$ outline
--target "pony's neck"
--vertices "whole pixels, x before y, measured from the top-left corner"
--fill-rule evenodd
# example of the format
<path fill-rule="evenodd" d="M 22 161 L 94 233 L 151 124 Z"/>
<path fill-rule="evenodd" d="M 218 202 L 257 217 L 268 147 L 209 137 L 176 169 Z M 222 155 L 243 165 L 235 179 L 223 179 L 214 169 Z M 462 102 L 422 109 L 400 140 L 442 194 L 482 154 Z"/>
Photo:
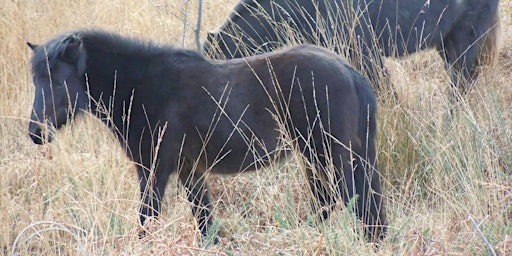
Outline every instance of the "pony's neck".
<path fill-rule="evenodd" d="M 95 105 L 93 110 L 102 120 L 106 124 L 118 132 L 124 130 L 127 118 L 133 114 L 128 112 L 139 112 L 143 111 L 140 106 L 132 108 L 138 92 L 150 88 L 139 88 L 142 84 L 148 69 L 151 66 L 150 59 L 128 54 L 101 51 L 97 50 L 89 50 L 88 55 L 86 72 L 86 77 L 90 94 Z"/>
<path fill-rule="evenodd" d="M 86 74 L 91 96 L 95 102 L 101 103 L 101 108 L 109 112 L 105 116 L 113 120 L 113 124 L 119 127 L 130 110 L 130 115 L 138 120 L 151 119 L 151 114 L 158 115 L 163 104 L 167 104 L 178 91 L 175 87 L 180 85 L 180 78 L 184 72 L 191 72 L 200 73 L 200 71 L 208 68 L 209 62 L 198 52 L 173 48 L 169 46 L 159 46 L 149 43 L 145 43 L 113 36 L 115 37 L 93 37 L 84 39 L 84 47 L 87 53 L 86 66 Z"/>
<path fill-rule="evenodd" d="M 88 55 L 86 72 L 89 82 L 90 88 L 95 98 L 115 95 L 125 101 L 138 86 L 142 83 L 152 65 L 153 60 L 149 57 L 145 57 L 121 53 L 89 50 Z"/>

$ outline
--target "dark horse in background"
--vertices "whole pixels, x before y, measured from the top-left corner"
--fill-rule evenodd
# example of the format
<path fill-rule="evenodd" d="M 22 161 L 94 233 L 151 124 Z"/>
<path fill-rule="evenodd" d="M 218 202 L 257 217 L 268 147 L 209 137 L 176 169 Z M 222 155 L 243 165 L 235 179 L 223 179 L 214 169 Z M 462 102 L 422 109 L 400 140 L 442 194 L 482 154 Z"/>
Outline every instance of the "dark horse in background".
<path fill-rule="evenodd" d="M 52 127 L 59 128 L 79 112 L 88 111 L 97 116 L 115 133 L 128 156 L 136 163 L 142 198 L 140 213 L 141 225 L 149 217 L 156 217 L 161 209 L 161 203 L 169 176 L 175 172 L 185 187 L 201 232 L 206 236 L 212 222 L 210 197 L 205 180 L 208 173 L 237 173 L 267 166 L 275 158 L 291 150 L 301 153 L 305 163 L 305 169 L 320 218 L 326 218 L 337 202 L 347 202 L 357 195 L 358 201 L 354 210 L 365 224 L 365 232 L 370 241 L 378 241 L 385 236 L 386 226 L 379 174 L 376 168 L 376 100 L 367 80 L 337 55 L 319 47 L 304 45 L 272 53 L 241 59 L 222 61 L 207 61 L 200 52 L 147 43 L 102 31 L 85 30 L 66 33 L 55 37 L 43 45 L 28 44 L 33 50 L 32 67 L 35 95 L 29 133 L 34 143 L 41 144 L 49 141 L 53 138 Z M 286 148 L 283 137 L 290 142 Z"/>
<path fill-rule="evenodd" d="M 281 1 L 269 0 L 243 0 L 235 7 L 234 11 L 218 31 L 209 33 L 202 49 L 206 54 L 215 58 L 236 58 L 269 51 L 297 41 L 326 46 L 350 58 L 351 63 L 373 81 L 374 87 L 378 87 L 380 79 L 384 77 L 382 57 L 398 57 L 425 49 L 434 48 L 439 51 L 451 76 L 452 86 L 458 87 L 460 93 L 465 93 L 467 84 L 477 78 L 479 66 L 487 64 L 495 58 L 500 31 L 500 25 L 498 8 L 499 0 L 285 0 Z"/>

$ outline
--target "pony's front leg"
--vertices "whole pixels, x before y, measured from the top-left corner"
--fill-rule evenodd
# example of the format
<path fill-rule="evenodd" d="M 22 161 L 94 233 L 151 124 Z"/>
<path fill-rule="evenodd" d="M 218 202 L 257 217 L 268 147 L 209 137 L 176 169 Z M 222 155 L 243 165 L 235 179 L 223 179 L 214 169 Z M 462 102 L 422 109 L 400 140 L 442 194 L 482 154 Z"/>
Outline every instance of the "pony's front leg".
<path fill-rule="evenodd" d="M 159 168 L 150 171 L 145 168 L 141 166 L 137 166 L 137 171 L 139 179 L 140 184 L 141 202 L 141 206 L 139 210 L 140 223 L 142 227 L 148 218 L 157 218 L 159 214 L 161 207 L 161 203 L 165 192 L 165 188 L 169 178 L 170 174 L 170 170 L 166 168 Z M 143 237 L 145 234 L 144 229 L 138 236 Z"/>
<path fill-rule="evenodd" d="M 179 177 L 181 182 L 184 186 L 186 190 L 187 194 L 188 201 L 192 204 L 192 214 L 197 218 L 198 227 L 203 237 L 207 237 L 209 229 L 212 224 L 211 211 L 211 202 L 207 186 L 205 182 L 205 174 L 202 172 L 193 171 L 189 164 L 186 165 L 187 168 L 183 168 L 179 173 Z"/>
<path fill-rule="evenodd" d="M 382 196 L 380 177 L 377 169 L 368 163 L 373 160 L 368 160 L 358 159 L 354 169 L 351 167 L 345 170 L 345 175 L 350 177 L 350 172 L 353 176 L 352 177 L 355 187 L 355 193 L 360 197 L 357 201 L 357 207 L 356 212 L 358 216 L 365 224 L 365 234 L 370 242 L 378 243 L 384 239 L 387 232 L 387 226 L 384 202 Z M 352 194 L 347 195 L 351 196 Z"/>

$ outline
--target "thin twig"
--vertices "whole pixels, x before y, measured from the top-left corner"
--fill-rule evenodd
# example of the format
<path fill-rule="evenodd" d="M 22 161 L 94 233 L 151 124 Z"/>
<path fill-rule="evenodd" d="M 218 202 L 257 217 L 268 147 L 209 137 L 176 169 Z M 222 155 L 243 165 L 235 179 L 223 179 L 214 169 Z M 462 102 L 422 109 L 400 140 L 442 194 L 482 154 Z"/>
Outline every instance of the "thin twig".
<path fill-rule="evenodd" d="M 496 256 L 496 254 L 492 247 L 482 232 L 479 227 L 479 223 L 478 225 L 471 216 L 468 216 L 469 221 L 470 220 L 474 227 L 476 232 L 478 233 L 481 238 L 487 246 L 491 253 L 491 255 Z"/>
<path fill-rule="evenodd" d="M 202 19 L 202 0 L 198 0 L 198 4 L 197 17 L 196 27 L 194 29 L 195 41 L 197 50 L 200 51 L 201 51 L 200 32 L 201 25 Z"/>

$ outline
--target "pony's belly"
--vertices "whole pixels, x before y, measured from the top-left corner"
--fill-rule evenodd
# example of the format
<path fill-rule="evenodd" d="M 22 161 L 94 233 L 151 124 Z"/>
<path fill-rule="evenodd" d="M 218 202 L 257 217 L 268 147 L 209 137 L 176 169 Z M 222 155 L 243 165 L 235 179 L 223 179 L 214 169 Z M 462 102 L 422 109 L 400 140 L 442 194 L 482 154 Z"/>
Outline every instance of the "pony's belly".
<path fill-rule="evenodd" d="M 236 151 L 230 151 L 225 153 L 221 156 L 217 157 L 217 159 L 212 161 L 208 161 L 208 168 L 211 173 L 222 174 L 231 174 L 243 172 L 252 171 L 270 166 L 273 162 L 274 164 L 280 156 L 283 155 L 284 151 L 279 151 L 269 152 L 262 150 L 254 150 Z"/>

